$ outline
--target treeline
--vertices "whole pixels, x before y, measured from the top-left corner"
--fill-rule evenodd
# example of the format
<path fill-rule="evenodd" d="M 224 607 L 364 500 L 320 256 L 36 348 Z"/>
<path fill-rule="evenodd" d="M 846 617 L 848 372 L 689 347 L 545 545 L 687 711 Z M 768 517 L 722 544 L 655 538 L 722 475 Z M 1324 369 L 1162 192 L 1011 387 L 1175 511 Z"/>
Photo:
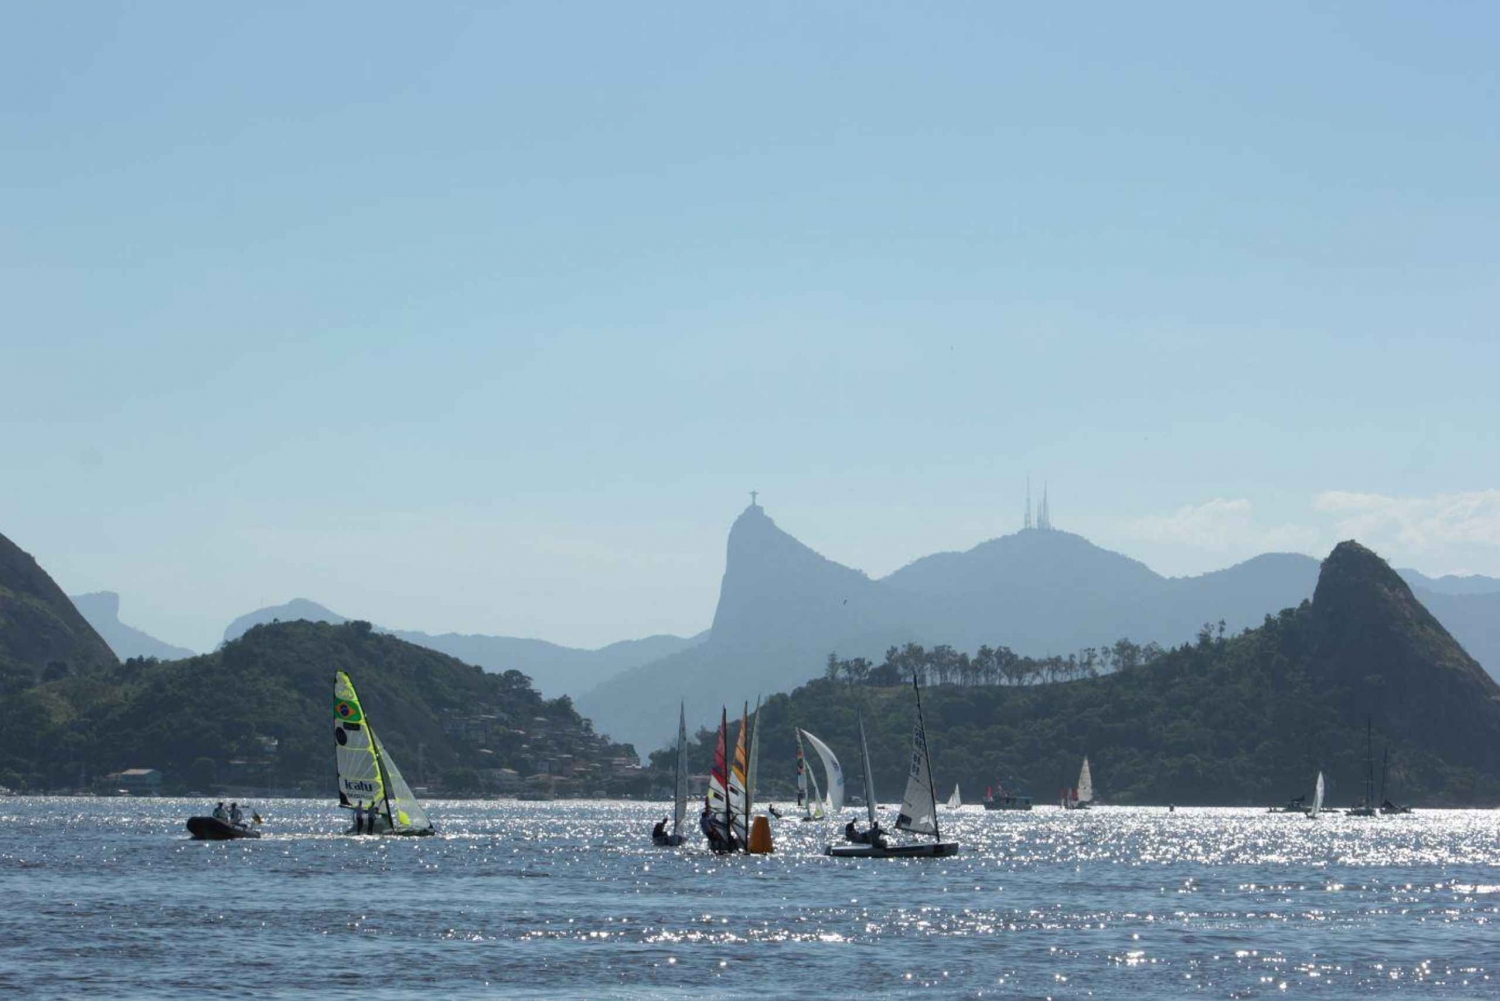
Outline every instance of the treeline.
<path fill-rule="evenodd" d="M 865 658 L 840 659 L 835 652 L 828 654 L 824 675 L 825 679 L 878 687 L 900 684 L 917 677 L 924 685 L 992 686 L 997 685 L 1024 686 L 1099 677 L 1106 674 L 1130 672 L 1158 661 L 1167 651 L 1154 641 L 1141 645 L 1123 637 L 1111 645 L 1085 648 L 1065 656 L 1031 657 L 1018 654 L 1006 646 L 982 646 L 972 655 L 944 644 L 928 649 L 917 643 L 889 647 L 881 664 L 874 664 Z M 1197 635 L 1198 648 L 1222 646 L 1227 625 L 1221 620 L 1217 625 L 1205 623 Z"/>

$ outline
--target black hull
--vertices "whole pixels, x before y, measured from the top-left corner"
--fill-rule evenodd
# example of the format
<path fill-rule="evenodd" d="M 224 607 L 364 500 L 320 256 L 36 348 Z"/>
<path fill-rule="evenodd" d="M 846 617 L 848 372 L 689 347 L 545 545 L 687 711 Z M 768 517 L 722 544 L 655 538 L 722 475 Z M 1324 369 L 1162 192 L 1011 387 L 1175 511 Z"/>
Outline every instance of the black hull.
<path fill-rule="evenodd" d="M 237 827 L 213 817 L 191 817 L 185 824 L 192 838 L 196 840 L 217 840 L 258 839 L 262 836 L 259 831 L 248 827 Z"/>
<path fill-rule="evenodd" d="M 686 843 L 687 839 L 685 835 L 653 835 L 652 840 L 655 847 L 678 847 Z"/>
<path fill-rule="evenodd" d="M 1029 801 L 1014 803 L 1008 803 L 996 801 L 984 801 L 984 808 L 989 811 L 1028 811 L 1032 810 L 1032 805 Z"/>
<path fill-rule="evenodd" d="M 958 854 L 959 844 L 954 842 L 939 842 L 935 843 L 885 846 L 845 844 L 827 846 L 825 853 L 830 856 L 841 858 L 921 858 L 948 857 Z"/>

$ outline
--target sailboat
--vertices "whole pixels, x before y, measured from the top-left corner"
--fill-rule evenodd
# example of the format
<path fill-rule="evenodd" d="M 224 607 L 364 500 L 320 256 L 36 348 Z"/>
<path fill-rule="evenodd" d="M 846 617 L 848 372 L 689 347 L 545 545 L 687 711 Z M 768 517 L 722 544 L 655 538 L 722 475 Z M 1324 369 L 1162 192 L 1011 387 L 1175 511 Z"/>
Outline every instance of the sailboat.
<path fill-rule="evenodd" d="M 1380 790 L 1381 801 L 1380 810 L 1381 815 L 1388 815 L 1411 814 L 1412 808 L 1408 805 L 1398 805 L 1389 799 L 1387 793 L 1387 781 L 1389 769 L 1389 743 L 1384 750 L 1384 757 Z"/>
<path fill-rule="evenodd" d="M 1346 811 L 1346 816 L 1365 817 L 1373 817 L 1378 815 L 1375 799 L 1375 792 L 1373 762 L 1372 724 L 1370 719 L 1367 715 L 1367 742 L 1365 795 L 1362 803 Z"/>
<path fill-rule="evenodd" d="M 895 825 L 896 829 L 919 835 L 932 835 L 934 842 L 894 845 L 886 844 L 879 834 L 875 816 L 875 792 L 862 716 L 858 717 L 867 806 L 873 843 L 829 845 L 824 852 L 835 857 L 945 857 L 957 854 L 959 843 L 942 841 L 917 679 L 914 675 L 913 682 L 916 699 L 916 721 L 913 734 L 913 747 L 907 785 Z"/>
<path fill-rule="evenodd" d="M 946 804 L 947 808 L 951 810 L 956 810 L 962 808 L 962 802 L 959 785 L 956 782 L 953 792 L 950 796 Z"/>
<path fill-rule="evenodd" d="M 731 802 L 729 795 L 729 777 L 727 763 L 727 711 L 721 707 L 721 723 L 717 737 L 714 763 L 710 774 L 702 826 L 711 849 L 719 854 L 736 851 L 739 846 L 733 835 L 734 829 Z"/>
<path fill-rule="evenodd" d="M 1316 819 L 1319 815 L 1322 809 L 1325 791 L 1324 775 L 1320 769 L 1316 779 L 1313 802 L 1306 815 L 1311 819 Z"/>
<path fill-rule="evenodd" d="M 1089 809 L 1093 798 L 1090 764 L 1085 755 L 1080 771 L 1076 786 L 1071 790 L 1064 790 L 1061 805 L 1066 809 L 1074 810 Z"/>
<path fill-rule="evenodd" d="M 811 809 L 812 819 L 819 819 L 823 815 L 838 817 L 842 810 L 845 800 L 845 778 L 839 761 L 827 744 L 811 733 L 798 728 L 799 754 L 802 738 L 806 740 L 818 755 L 823 765 L 826 785 L 826 791 L 820 806 Z M 812 783 L 812 794 L 815 800 L 818 795 L 818 790 L 815 771 L 809 766 L 807 771 Z"/>
<path fill-rule="evenodd" d="M 435 831 L 432 824 L 401 774 L 387 748 L 380 743 L 361 705 L 351 680 L 344 671 L 336 673 L 334 691 L 334 725 L 336 766 L 340 808 L 375 810 L 374 833 L 414 836 L 432 835 Z M 347 833 L 359 833 L 352 827 Z"/>
<path fill-rule="evenodd" d="M 653 833 L 653 843 L 660 847 L 676 847 L 685 843 L 686 837 L 682 830 L 686 812 L 688 778 L 687 771 L 687 739 L 685 721 L 685 706 L 680 703 L 679 729 L 676 764 L 674 792 L 675 796 L 672 829 L 670 835 L 663 831 Z"/>

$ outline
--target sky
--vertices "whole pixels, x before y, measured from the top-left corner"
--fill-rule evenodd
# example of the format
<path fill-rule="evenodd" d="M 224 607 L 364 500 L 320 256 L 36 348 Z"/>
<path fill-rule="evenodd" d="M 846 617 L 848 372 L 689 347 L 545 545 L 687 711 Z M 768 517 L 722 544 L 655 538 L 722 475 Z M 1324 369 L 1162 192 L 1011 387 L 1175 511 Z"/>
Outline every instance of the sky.
<path fill-rule="evenodd" d="M 521 635 L 586 647 L 657 632 L 696 633 L 712 621 L 728 528 L 755 489 L 777 523 L 830 558 L 881 576 L 930 551 L 965 548 L 1020 527 L 1027 479 L 1048 486 L 1054 523 L 1175 575 L 1208 571 L 1270 549 L 1324 555 L 1339 538 L 1358 537 L 1400 567 L 1500 575 L 1500 386 L 1500 6 L 1482 3 L 931 5 L 320 4 L 223 7 L 169 3 L 14 6 L 0 37 L 0 528 L 70 591 L 119 590 L 124 620 L 170 642 L 211 650 L 233 616 L 300 595 L 390 627 Z"/>

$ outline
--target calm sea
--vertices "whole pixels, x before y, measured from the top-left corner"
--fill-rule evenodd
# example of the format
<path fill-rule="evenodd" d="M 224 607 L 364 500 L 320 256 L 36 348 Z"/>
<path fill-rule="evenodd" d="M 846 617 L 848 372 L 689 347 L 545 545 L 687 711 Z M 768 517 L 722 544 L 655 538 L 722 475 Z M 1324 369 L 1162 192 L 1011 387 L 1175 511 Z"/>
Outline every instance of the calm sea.
<path fill-rule="evenodd" d="M 0 994 L 33 997 L 250 997 L 861 998 L 893 996 L 1112 998 L 1185 995 L 1223 997 L 1500 996 L 1500 811 L 1433 811 L 1400 818 L 1280 817 L 1249 810 L 1107 808 L 1079 815 L 1042 807 L 1030 814 L 943 811 L 944 831 L 963 843 L 959 857 L 935 861 L 832 860 L 819 854 L 835 825 L 777 822 L 775 855 L 719 859 L 698 846 L 676 851 L 650 848 L 647 828 L 663 809 L 635 803 L 438 802 L 429 804 L 441 836 L 419 840 L 338 837 L 348 819 L 325 804 L 286 800 L 254 803 L 268 822 L 263 840 L 204 844 L 187 840 L 182 822 L 212 804 L 171 800 L 0 799 Z"/>

